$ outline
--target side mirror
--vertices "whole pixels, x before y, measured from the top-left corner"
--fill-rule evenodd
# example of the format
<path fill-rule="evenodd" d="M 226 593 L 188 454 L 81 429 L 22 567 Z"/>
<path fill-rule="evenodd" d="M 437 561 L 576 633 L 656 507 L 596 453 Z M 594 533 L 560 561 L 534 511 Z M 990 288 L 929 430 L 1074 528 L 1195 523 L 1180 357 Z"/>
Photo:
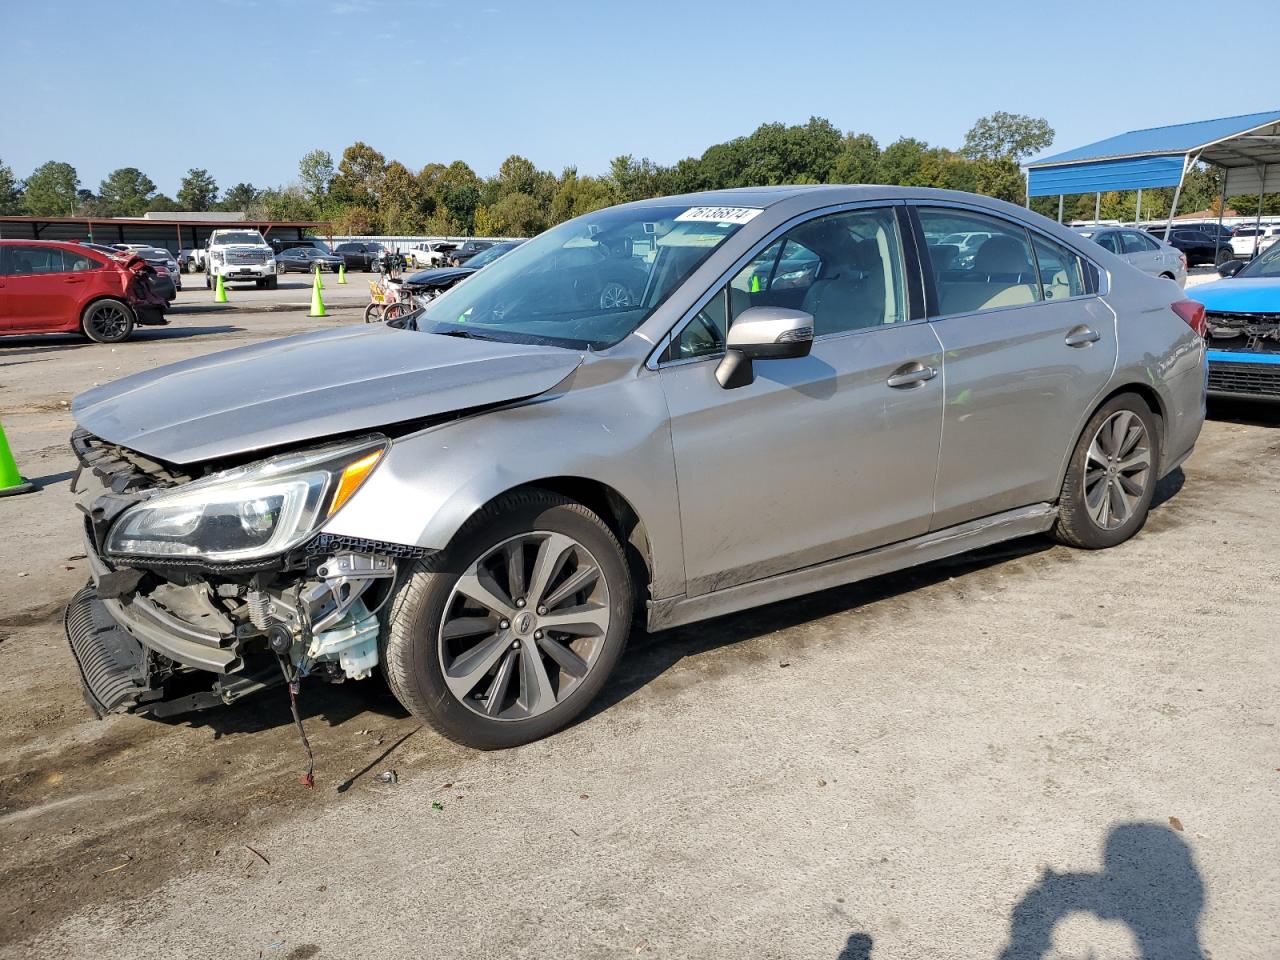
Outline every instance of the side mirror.
<path fill-rule="evenodd" d="M 716 379 L 724 389 L 732 389 L 750 384 L 754 379 L 753 360 L 799 358 L 809 355 L 814 333 L 814 319 L 811 314 L 799 310 L 768 306 L 748 308 L 736 319 L 728 333 L 725 355 L 716 370 Z"/>
<path fill-rule="evenodd" d="M 1246 261 L 1242 259 L 1231 259 L 1223 263 L 1217 268 L 1220 276 L 1224 278 L 1234 277 L 1246 264 Z"/>

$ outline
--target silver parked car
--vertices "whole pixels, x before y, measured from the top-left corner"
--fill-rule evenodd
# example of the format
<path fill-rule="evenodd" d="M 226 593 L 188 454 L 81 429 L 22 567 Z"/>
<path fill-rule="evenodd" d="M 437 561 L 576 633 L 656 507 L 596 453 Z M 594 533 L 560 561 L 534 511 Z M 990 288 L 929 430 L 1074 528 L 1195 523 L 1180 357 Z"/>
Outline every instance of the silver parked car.
<path fill-rule="evenodd" d="M 919 564 L 1011 538 L 1044 533 L 1081 548 L 1113 547 L 1142 528 L 1157 481 L 1189 456 L 1203 422 L 1206 371 L 1202 311 L 1169 282 L 1144 276 L 1080 236 L 1022 208 L 969 194 L 871 185 L 745 189 L 649 200 L 590 213 L 527 242 L 419 310 L 389 325 L 331 330 L 248 346 L 138 374 L 88 391 L 74 401 L 80 494 L 93 581 L 70 602 L 68 633 L 95 709 L 169 712 L 228 702 L 275 683 L 360 678 L 380 669 L 403 704 L 446 737 L 481 748 L 507 747 L 550 734 L 576 717 L 607 682 L 636 620 L 656 631 Z M 985 234 L 970 256 L 943 240 Z M 206 692 L 189 693 L 202 670 Z"/>
<path fill-rule="evenodd" d="M 1187 275 L 1187 258 L 1180 250 L 1158 238 L 1138 229 L 1121 227 L 1077 227 L 1076 231 L 1145 273 L 1177 282 L 1179 286 L 1185 288 Z"/>

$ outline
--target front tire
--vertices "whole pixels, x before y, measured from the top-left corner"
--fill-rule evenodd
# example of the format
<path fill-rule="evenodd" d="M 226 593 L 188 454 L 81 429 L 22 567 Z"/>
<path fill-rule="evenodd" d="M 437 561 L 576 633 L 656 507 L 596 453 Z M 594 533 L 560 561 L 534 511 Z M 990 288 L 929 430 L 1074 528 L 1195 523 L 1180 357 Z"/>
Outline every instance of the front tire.
<path fill-rule="evenodd" d="M 382 303 L 372 302 L 366 306 L 364 313 L 364 323 L 373 323 L 382 322 L 384 318 L 385 307 Z"/>
<path fill-rule="evenodd" d="M 603 686 L 624 650 L 632 619 L 632 586 L 619 541 L 599 517 L 582 505 L 548 491 L 533 489 L 504 495 L 471 519 L 442 554 L 415 563 L 397 586 L 384 613 L 382 658 L 390 687 L 402 704 L 438 733 L 461 744 L 482 749 L 508 748 L 548 736 L 577 718 Z"/>
<path fill-rule="evenodd" d="M 1099 549 L 1118 545 L 1133 536 L 1145 524 L 1157 481 L 1160 458 L 1158 425 L 1152 410 L 1140 396 L 1126 392 L 1109 400 L 1092 416 L 1083 431 L 1069 462 L 1059 503 L 1059 513 L 1052 535 L 1061 543 L 1085 549 Z"/>
<path fill-rule="evenodd" d="M 112 344 L 123 342 L 132 334 L 135 323 L 135 317 L 131 308 L 123 302 L 115 299 L 103 299 L 90 304 L 82 314 L 81 327 L 86 337 L 97 343 Z"/>

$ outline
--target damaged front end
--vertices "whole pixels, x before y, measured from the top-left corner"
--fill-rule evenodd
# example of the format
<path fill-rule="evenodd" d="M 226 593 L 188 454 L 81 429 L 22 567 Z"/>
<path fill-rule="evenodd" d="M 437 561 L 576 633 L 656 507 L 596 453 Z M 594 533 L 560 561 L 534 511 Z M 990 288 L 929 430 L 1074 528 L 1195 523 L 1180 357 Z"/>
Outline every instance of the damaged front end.
<path fill-rule="evenodd" d="M 1249 399 L 1280 400 L 1280 312 L 1232 312 L 1209 310 L 1206 314 L 1206 341 L 1209 351 L 1209 372 L 1208 389 L 1210 394 Z"/>
<path fill-rule="evenodd" d="M 368 677 L 378 664 L 379 610 L 390 594 L 401 562 L 424 554 L 420 548 L 331 537 L 317 532 L 378 465 L 389 444 L 383 436 L 368 437 L 193 476 L 78 429 L 71 442 L 81 466 L 74 485 L 85 520 L 86 549 L 93 580 L 67 606 L 66 629 L 90 707 L 100 717 L 113 712 L 144 712 L 162 716 L 228 703 L 270 687 L 312 676 L 333 682 Z"/>

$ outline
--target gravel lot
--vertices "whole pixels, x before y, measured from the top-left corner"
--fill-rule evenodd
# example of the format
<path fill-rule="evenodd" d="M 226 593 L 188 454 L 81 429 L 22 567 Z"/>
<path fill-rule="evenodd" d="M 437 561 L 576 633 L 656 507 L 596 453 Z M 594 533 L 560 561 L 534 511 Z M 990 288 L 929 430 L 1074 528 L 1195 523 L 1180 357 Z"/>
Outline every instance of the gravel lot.
<path fill-rule="evenodd" d="M 1115 551 L 1083 554 L 1033 538 L 966 558 L 634 641 L 618 675 L 587 719 L 549 740 L 500 754 L 471 753 L 420 729 L 375 682 L 303 690 L 302 705 L 318 760 L 316 790 L 297 785 L 303 763 L 283 694 L 169 722 L 130 717 L 90 720 L 60 626 L 63 603 L 87 578 L 70 495 L 69 399 L 95 381 L 253 340 L 359 320 L 350 308 L 327 319 L 243 310 L 185 314 L 114 349 L 63 338 L 0 341 L 0 415 L 21 468 L 45 489 L 0 505 L 0 957 L 450 957 L 971 958 L 1280 957 L 1280 749 L 1278 745 L 1280 408 L 1215 407 L 1194 457 L 1163 485 L 1147 529 Z M 357 274 L 344 292 L 361 305 L 368 287 Z M 394 768 L 397 784 L 374 779 Z"/>

